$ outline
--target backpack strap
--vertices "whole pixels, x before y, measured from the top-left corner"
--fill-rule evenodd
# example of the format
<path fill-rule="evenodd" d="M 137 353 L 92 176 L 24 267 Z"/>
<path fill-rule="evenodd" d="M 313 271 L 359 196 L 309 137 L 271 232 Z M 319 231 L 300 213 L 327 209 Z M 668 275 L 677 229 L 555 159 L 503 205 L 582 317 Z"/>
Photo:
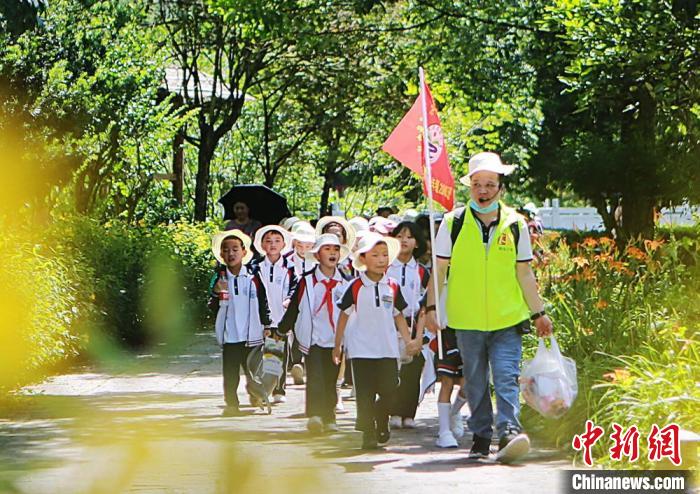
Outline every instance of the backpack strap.
<path fill-rule="evenodd" d="M 357 307 L 357 303 L 360 289 L 363 285 L 362 281 L 359 277 L 353 281 L 351 285 L 352 295 L 353 304 Z"/>
<path fill-rule="evenodd" d="M 399 290 L 400 289 L 398 284 L 395 280 L 391 279 L 388 282 L 388 283 L 391 288 L 393 292 L 394 300 L 396 300 L 397 294 Z"/>
<path fill-rule="evenodd" d="M 519 243 L 520 237 L 520 229 L 519 222 L 514 222 L 509 225 L 509 227 L 513 236 L 515 248 L 517 253 L 517 248 Z"/>
<path fill-rule="evenodd" d="M 454 215 L 450 231 L 450 235 L 453 248 L 454 246 L 463 226 L 464 221 L 465 217 L 466 208 L 463 208 L 461 212 Z"/>

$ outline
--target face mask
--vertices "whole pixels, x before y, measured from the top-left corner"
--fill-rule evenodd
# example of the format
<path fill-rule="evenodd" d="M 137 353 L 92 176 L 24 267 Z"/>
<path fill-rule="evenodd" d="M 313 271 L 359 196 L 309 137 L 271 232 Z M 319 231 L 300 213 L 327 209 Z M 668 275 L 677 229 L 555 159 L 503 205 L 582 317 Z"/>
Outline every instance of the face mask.
<path fill-rule="evenodd" d="M 480 207 L 477 202 L 472 199 L 470 202 L 470 208 L 481 214 L 486 214 L 491 213 L 499 209 L 499 202 L 495 201 L 487 207 Z"/>

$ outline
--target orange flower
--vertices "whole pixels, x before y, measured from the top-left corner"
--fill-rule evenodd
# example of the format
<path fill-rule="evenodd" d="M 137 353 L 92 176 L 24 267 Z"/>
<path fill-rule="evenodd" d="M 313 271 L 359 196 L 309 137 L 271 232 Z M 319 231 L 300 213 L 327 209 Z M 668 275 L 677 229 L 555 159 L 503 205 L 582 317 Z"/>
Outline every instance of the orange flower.
<path fill-rule="evenodd" d="M 629 256 L 633 258 L 642 261 L 640 260 L 645 260 L 647 256 L 646 255 L 642 250 L 634 246 L 631 246 L 631 245 L 627 247 L 626 251 Z"/>
<path fill-rule="evenodd" d="M 603 299 L 601 299 L 596 302 L 595 307 L 598 309 L 603 309 L 607 307 L 608 307 L 609 304 Z"/>
<path fill-rule="evenodd" d="M 645 248 L 650 252 L 653 252 L 659 248 L 660 246 L 664 244 L 664 240 L 663 239 L 655 240 L 650 240 L 648 239 L 644 241 Z"/>
<path fill-rule="evenodd" d="M 573 256 L 572 261 L 578 268 L 581 268 L 589 265 L 589 261 L 587 258 L 581 257 L 574 257 Z"/>
<path fill-rule="evenodd" d="M 611 238 L 607 237 L 601 237 L 599 240 L 600 244 L 604 246 L 608 246 L 613 244 L 613 240 Z"/>
<path fill-rule="evenodd" d="M 583 246 L 588 247 L 595 247 L 598 245 L 598 241 L 591 237 L 586 237 L 583 242 Z"/>

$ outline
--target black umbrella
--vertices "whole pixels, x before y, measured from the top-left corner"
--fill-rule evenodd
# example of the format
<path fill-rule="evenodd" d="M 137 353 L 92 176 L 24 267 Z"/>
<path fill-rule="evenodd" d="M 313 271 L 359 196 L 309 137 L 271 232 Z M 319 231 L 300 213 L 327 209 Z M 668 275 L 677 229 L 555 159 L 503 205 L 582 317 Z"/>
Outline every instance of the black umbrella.
<path fill-rule="evenodd" d="M 249 217 L 260 221 L 263 225 L 278 224 L 283 218 L 290 217 L 291 213 L 288 207 L 286 198 L 273 190 L 264 185 L 256 184 L 244 184 L 234 186 L 225 195 L 220 198 L 218 202 L 222 204 L 225 210 L 224 219 L 234 219 L 233 207 L 236 203 L 241 202 L 245 203 L 250 209 Z"/>

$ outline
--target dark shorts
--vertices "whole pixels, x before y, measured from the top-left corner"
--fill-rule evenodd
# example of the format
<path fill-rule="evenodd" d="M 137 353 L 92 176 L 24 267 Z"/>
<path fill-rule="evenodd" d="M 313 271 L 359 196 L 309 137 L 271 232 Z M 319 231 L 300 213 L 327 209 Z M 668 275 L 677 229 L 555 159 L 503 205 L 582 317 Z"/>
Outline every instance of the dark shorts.
<path fill-rule="evenodd" d="M 430 344 L 430 348 L 434 351 L 435 355 L 434 361 L 437 375 L 455 378 L 462 378 L 462 360 L 457 343 L 454 329 L 447 328 L 441 331 L 443 348 L 443 359 L 439 359 L 438 354 L 437 338 L 433 339 Z"/>

